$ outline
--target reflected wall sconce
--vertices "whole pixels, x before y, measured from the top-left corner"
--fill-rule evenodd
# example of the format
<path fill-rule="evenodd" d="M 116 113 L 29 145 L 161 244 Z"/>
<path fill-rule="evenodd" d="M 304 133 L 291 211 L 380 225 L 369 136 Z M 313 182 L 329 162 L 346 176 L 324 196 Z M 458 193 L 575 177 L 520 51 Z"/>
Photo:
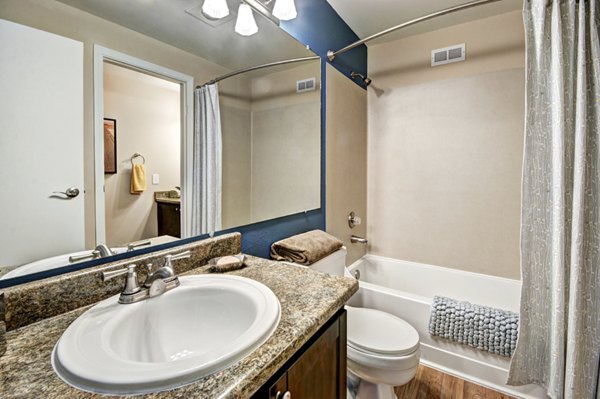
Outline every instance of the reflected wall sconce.
<path fill-rule="evenodd" d="M 285 21 L 291 20 L 297 17 L 297 13 L 295 5 L 294 0 L 276 0 L 275 3 L 272 14 L 279 19 Z"/>
<path fill-rule="evenodd" d="M 250 36 L 258 32 L 258 27 L 254 18 L 252 10 L 250 6 L 242 2 L 239 7 L 237 19 L 235 25 L 235 32 L 243 36 Z"/>
<path fill-rule="evenodd" d="M 205 0 L 202 6 L 202 12 L 209 17 L 216 19 L 224 18 L 229 15 L 229 9 L 226 0 Z"/>
<path fill-rule="evenodd" d="M 279 25 L 279 21 L 288 21 L 297 17 L 297 12 L 294 0 L 274 0 L 274 4 L 272 11 L 268 6 L 273 0 L 241 0 L 235 25 L 235 32 L 243 36 L 250 36 L 258 32 L 258 27 L 255 20 L 253 11 L 258 12 Z M 227 4 L 227 0 L 204 0 L 202 7 L 202 12 L 207 18 L 218 19 L 224 18 L 229 15 L 229 9 Z"/>

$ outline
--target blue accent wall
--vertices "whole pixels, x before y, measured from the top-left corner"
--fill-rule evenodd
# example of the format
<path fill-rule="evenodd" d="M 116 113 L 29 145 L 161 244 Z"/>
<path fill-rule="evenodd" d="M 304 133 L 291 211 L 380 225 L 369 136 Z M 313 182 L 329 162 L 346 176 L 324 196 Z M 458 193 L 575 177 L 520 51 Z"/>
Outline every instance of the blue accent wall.
<path fill-rule="evenodd" d="M 298 17 L 290 21 L 281 21 L 280 27 L 297 40 L 306 45 L 310 46 L 311 50 L 326 60 L 328 50 L 336 51 L 360 39 L 336 12 L 326 0 L 295 0 L 298 13 Z M 367 47 L 363 45 L 338 56 L 331 64 L 348 77 L 352 70 L 367 76 Z"/>

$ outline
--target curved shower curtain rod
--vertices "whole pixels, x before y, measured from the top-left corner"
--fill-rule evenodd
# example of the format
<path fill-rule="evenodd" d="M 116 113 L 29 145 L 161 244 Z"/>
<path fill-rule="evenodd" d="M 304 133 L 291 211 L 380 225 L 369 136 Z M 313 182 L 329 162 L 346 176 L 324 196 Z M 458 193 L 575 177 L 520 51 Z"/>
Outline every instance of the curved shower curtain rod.
<path fill-rule="evenodd" d="M 298 62 L 321 59 L 319 56 L 310 56 L 308 57 L 299 58 L 273 62 L 261 65 L 246 68 L 239 70 L 223 75 L 204 83 L 204 84 L 196 86 L 196 90 L 207 85 L 213 84 L 225 79 L 244 73 L 264 68 Z"/>
<path fill-rule="evenodd" d="M 478 0 L 455 6 L 420 17 L 414 19 L 395 26 L 357 41 L 335 52 L 331 50 L 327 51 L 327 56 L 330 62 L 334 60 L 337 55 L 344 53 L 357 47 L 369 41 L 395 31 L 417 23 L 458 11 L 481 5 L 500 1 L 502 0 Z"/>

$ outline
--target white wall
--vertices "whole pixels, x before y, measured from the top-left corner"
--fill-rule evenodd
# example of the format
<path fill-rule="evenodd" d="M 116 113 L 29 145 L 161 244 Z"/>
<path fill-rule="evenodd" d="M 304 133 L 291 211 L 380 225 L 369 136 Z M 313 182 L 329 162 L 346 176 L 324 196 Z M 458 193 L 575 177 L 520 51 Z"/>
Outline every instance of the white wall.
<path fill-rule="evenodd" d="M 108 245 L 113 246 L 147 238 L 156 237 L 158 233 L 156 204 L 154 200 L 154 192 L 171 190 L 180 185 L 180 150 L 181 134 L 180 85 L 171 82 L 104 62 L 104 103 L 105 117 L 117 120 L 117 174 L 105 174 L 106 239 Z M 130 194 L 131 156 L 135 153 L 141 153 L 145 158 L 147 189 L 140 195 Z M 159 184 L 153 185 L 152 174 L 159 174 Z M 139 163 L 141 158 L 137 158 L 134 162 Z"/>
<path fill-rule="evenodd" d="M 368 232 L 371 253 L 401 259 L 444 266 L 505 277 L 519 278 L 520 187 L 523 137 L 524 103 L 524 39 L 521 12 L 513 12 L 369 47 L 369 74 L 373 81 L 368 97 Z M 466 62 L 430 68 L 430 50 L 466 42 L 467 54 Z"/>

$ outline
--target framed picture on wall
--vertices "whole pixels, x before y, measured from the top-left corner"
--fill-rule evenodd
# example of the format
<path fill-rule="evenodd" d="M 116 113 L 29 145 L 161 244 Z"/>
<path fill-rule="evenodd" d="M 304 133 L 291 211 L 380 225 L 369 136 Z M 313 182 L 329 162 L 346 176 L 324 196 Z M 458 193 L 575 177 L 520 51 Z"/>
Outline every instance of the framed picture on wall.
<path fill-rule="evenodd" d="M 112 174 L 117 173 L 117 134 L 116 119 L 104 118 L 104 174 Z"/>

